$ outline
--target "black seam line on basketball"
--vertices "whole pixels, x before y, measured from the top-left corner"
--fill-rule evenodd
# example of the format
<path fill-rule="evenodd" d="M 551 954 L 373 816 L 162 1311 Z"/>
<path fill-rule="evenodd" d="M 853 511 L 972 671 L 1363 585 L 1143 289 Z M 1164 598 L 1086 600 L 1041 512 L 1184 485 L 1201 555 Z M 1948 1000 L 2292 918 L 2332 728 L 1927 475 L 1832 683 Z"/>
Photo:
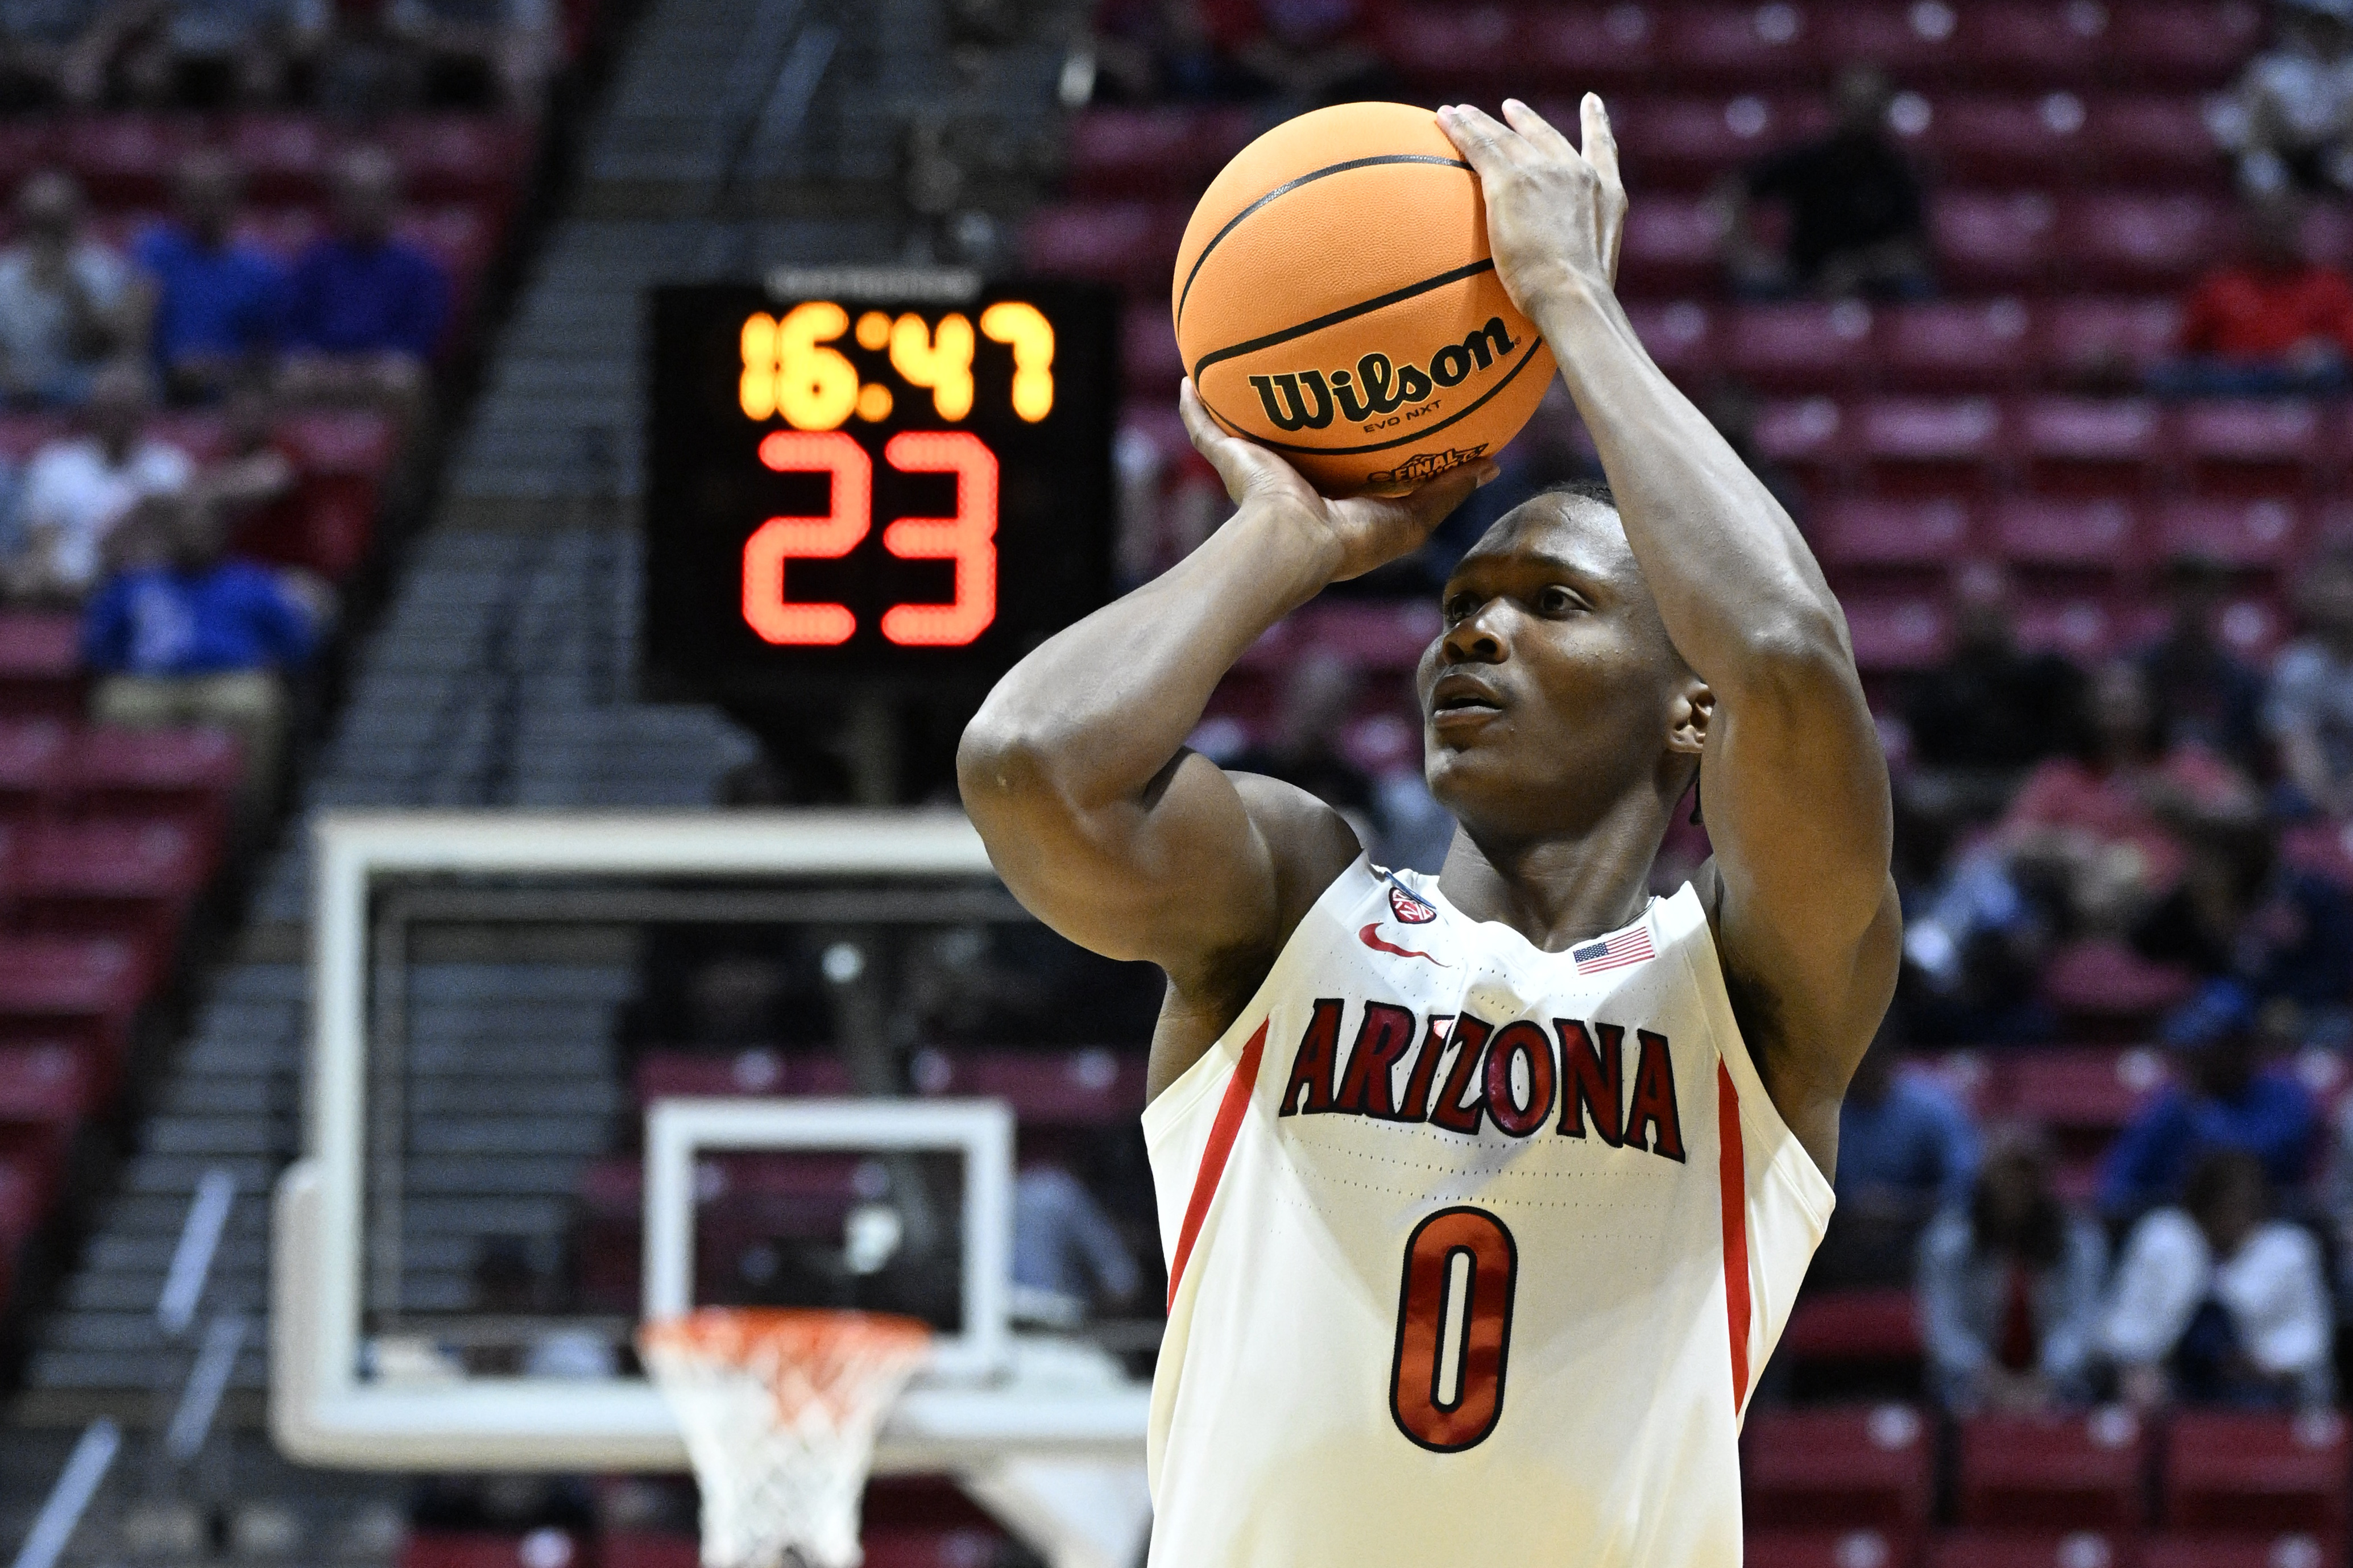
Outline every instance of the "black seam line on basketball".
<path fill-rule="evenodd" d="M 1274 333 L 1225 347 L 1204 354 L 1190 370 L 1198 392 L 1206 369 L 1222 361 L 1280 344 L 1461 280 L 1494 269 L 1492 258 L 1486 258 L 1431 277 Z"/>
<path fill-rule="evenodd" d="M 1506 387 L 1532 358 L 1537 341 L 1529 343 L 1504 377 L 1467 406 L 1434 424 L 1424 426 L 1391 440 L 1356 447 L 1334 448 L 1284 443 L 1250 434 L 1205 403 L 1204 405 L 1220 423 L 1252 442 L 1274 450 L 1327 457 L 1370 453 L 1417 441 L 1471 415 Z"/>
<path fill-rule="evenodd" d="M 1175 311 L 1176 325 L 1181 328 L 1182 312 L 1198 272 L 1219 243 L 1249 216 L 1280 197 L 1309 183 L 1341 173 L 1376 165 L 1415 163 L 1454 167 L 1469 172 L 1472 166 L 1465 161 L 1424 154 L 1395 154 L 1373 156 L 1339 163 L 1309 172 L 1271 190 L 1238 213 L 1208 241 L 1188 272 Z"/>

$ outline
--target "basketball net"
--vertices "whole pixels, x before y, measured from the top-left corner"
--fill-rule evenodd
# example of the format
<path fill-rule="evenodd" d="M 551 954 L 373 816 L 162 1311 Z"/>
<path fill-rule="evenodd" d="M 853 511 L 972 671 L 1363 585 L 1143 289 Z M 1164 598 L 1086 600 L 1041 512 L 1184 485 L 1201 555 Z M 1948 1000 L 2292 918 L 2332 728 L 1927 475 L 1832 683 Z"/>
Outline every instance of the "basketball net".
<path fill-rule="evenodd" d="M 638 1337 L 639 1355 L 681 1423 L 702 1498 L 701 1556 L 705 1568 L 787 1568 L 793 1552 L 810 1568 L 856 1568 L 862 1559 L 859 1532 L 860 1504 L 878 1428 L 886 1411 L 929 1353 L 930 1327 L 912 1318 L 844 1310 L 708 1308 L 642 1325 Z"/>

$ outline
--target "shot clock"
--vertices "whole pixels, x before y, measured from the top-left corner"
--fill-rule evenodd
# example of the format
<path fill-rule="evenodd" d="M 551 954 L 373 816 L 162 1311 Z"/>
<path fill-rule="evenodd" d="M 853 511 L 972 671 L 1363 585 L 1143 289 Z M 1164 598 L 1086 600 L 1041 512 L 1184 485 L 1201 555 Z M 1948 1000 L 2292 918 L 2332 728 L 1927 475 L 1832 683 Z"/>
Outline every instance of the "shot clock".
<path fill-rule="evenodd" d="M 651 294 L 649 451 L 646 500 L 646 652 L 650 669 L 715 693 L 754 698 L 849 682 L 905 689 L 993 679 L 1041 639 L 1102 604 L 1108 594 L 1113 500 L 1110 444 L 1118 392 L 1115 295 L 1091 286 L 1039 282 L 984 286 L 956 274 L 817 274 L 824 287 L 735 285 L 661 288 Z"/>

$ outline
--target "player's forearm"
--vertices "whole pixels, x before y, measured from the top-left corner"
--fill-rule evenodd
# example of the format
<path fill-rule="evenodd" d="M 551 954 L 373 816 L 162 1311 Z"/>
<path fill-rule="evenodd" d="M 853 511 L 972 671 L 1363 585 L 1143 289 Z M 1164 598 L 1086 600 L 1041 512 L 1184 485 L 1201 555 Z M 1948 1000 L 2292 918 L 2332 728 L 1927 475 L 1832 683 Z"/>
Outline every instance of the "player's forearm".
<path fill-rule="evenodd" d="M 1704 416 L 1651 361 L 1616 300 L 1604 292 L 1567 289 L 1537 310 L 1537 321 L 1592 437 L 1618 501 L 1627 533 L 1674 643 L 1701 676 L 1723 691 L 1767 662 L 1787 655 L 1846 657 L 1842 618 L 1810 552 L 1786 511 Z"/>
<path fill-rule="evenodd" d="M 1332 581 L 1339 556 L 1325 532 L 1261 502 L 1249 502 L 1187 558 L 1158 578 L 1058 634 L 1023 660 L 993 690 L 965 732 L 959 760 L 967 804 L 978 815 L 987 798 L 1046 790 L 1073 808 L 1086 810 L 1133 797 L 1148 787 L 1182 747 L 1226 671 L 1261 635 Z"/>

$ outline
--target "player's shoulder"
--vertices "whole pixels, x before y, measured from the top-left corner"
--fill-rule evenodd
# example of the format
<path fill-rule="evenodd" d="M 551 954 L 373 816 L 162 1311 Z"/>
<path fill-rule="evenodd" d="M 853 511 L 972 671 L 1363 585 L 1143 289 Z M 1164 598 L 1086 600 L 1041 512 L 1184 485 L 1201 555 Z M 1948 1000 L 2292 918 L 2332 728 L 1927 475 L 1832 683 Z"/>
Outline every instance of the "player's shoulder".
<path fill-rule="evenodd" d="M 1303 788 L 1266 775 L 1234 771 L 1229 774 L 1275 873 L 1280 936 L 1285 938 L 1325 889 L 1366 852 L 1356 829 L 1341 812 Z"/>

